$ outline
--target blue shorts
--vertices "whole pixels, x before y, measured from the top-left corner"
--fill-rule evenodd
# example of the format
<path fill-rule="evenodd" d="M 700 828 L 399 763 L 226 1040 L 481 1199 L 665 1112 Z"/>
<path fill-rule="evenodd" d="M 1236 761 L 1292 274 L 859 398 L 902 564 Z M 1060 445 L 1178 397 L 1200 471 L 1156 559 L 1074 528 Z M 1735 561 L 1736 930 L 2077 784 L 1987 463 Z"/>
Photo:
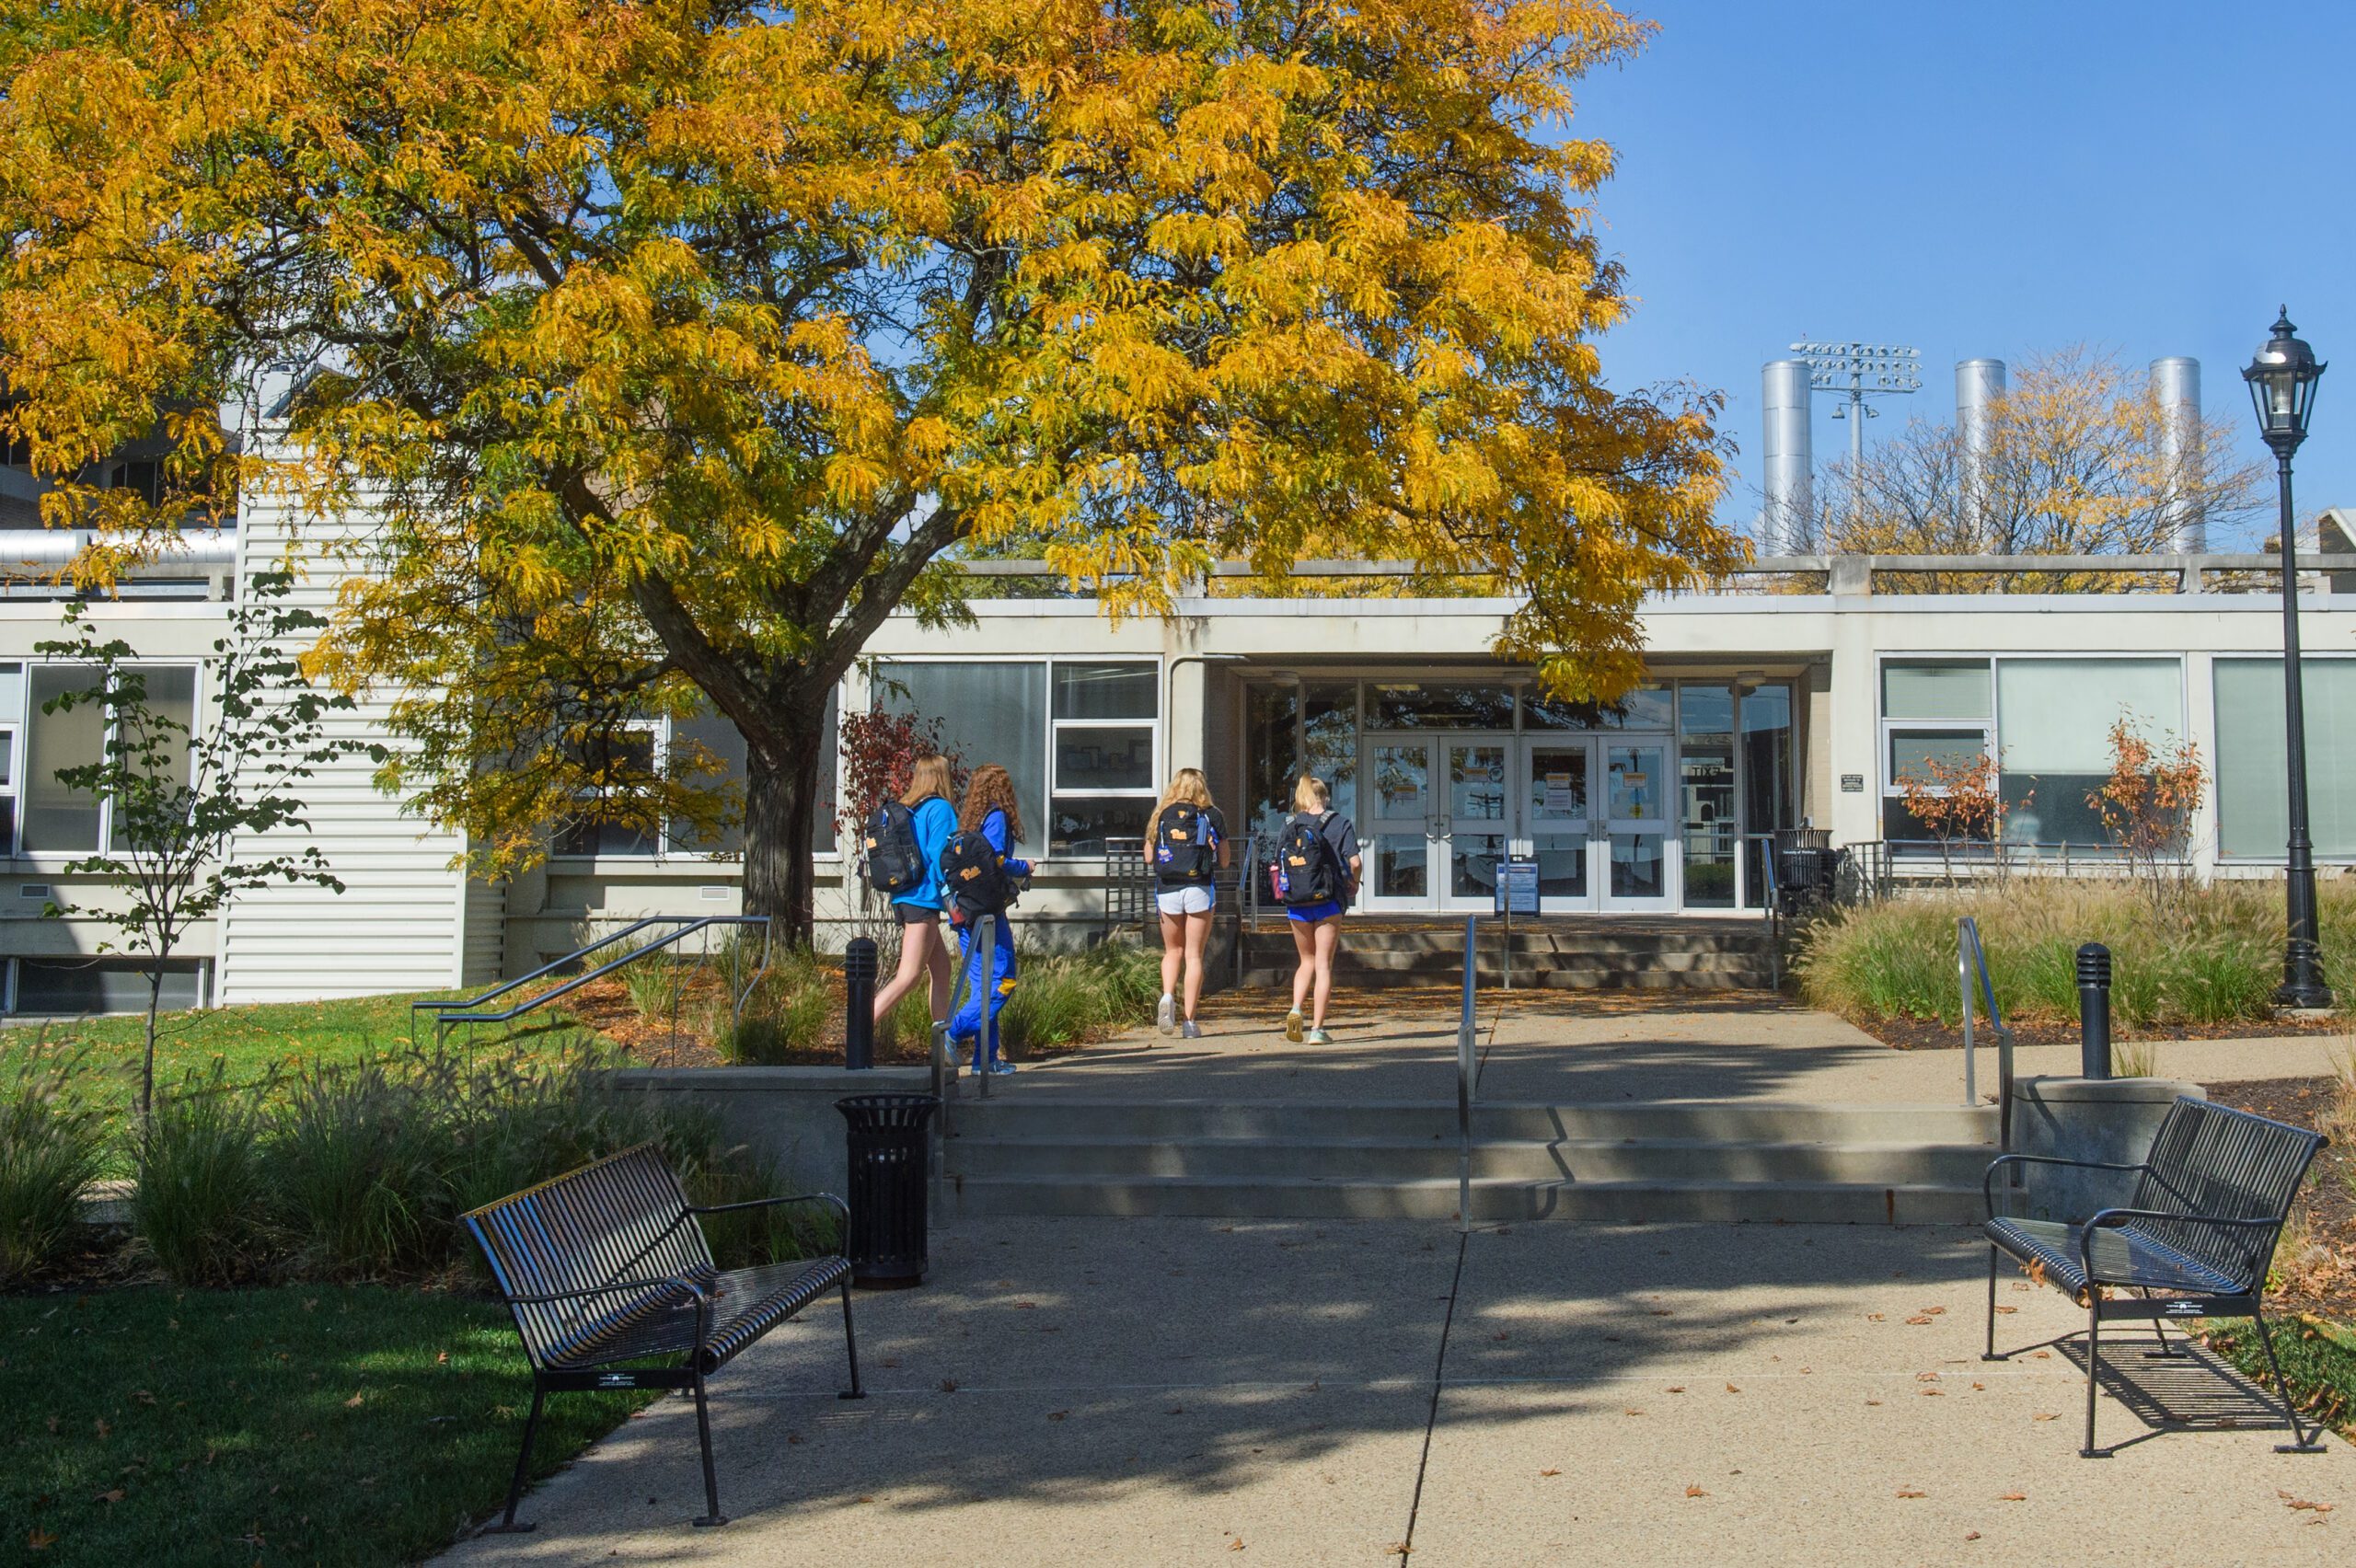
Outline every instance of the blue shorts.
<path fill-rule="evenodd" d="M 1308 924 L 1338 916 L 1343 913 L 1344 905 L 1339 900 L 1330 900 L 1315 905 L 1288 908 L 1289 919 L 1301 923 Z"/>

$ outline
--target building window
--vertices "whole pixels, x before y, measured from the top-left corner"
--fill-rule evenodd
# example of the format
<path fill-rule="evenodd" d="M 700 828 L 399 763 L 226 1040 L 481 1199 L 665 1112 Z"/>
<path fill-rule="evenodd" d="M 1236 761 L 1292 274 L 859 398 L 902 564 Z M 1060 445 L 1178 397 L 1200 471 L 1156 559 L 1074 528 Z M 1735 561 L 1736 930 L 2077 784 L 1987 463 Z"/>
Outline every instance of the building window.
<path fill-rule="evenodd" d="M 2218 659 L 2212 670 L 2216 719 L 2214 769 L 2220 854 L 2227 859 L 2283 861 L 2287 836 L 2287 749 L 2282 662 L 2279 658 Z M 2316 857 L 2356 861 L 2356 659 L 2305 657 L 2301 665 L 2307 749 L 2310 828 Z"/>
<path fill-rule="evenodd" d="M 2184 732 L 2181 664 L 2177 660 L 2004 658 L 1996 663 L 1997 739 L 2005 841 L 2018 846 L 2108 849 L 2113 841 L 2086 798 L 2102 787 L 2112 767 L 2109 731 L 2123 718 L 2151 741 Z"/>
<path fill-rule="evenodd" d="M 1929 845 L 1934 836 L 1905 804 L 1903 784 L 1930 778 L 1932 762 L 1949 768 L 1970 766 L 1992 752 L 1992 691 L 1989 661 L 1887 662 L 1881 668 L 1881 764 L 1883 770 L 1883 835 L 1893 846 Z"/>
<path fill-rule="evenodd" d="M 20 1015 L 63 1017 L 144 1011 L 149 1000 L 149 965 L 133 960 L 25 959 L 14 961 L 13 1011 Z M 166 1011 L 191 1009 L 204 1006 L 204 965 L 201 960 L 173 960 L 163 964 L 159 1003 Z"/>
<path fill-rule="evenodd" d="M 629 761 L 637 771 L 687 765 L 686 747 L 696 747 L 718 770 L 698 772 L 698 783 L 712 790 L 733 784 L 738 789 L 738 807 L 747 774 L 748 745 L 735 724 L 699 698 L 697 712 L 678 719 L 656 718 L 637 726 L 636 756 Z M 620 824 L 577 823 L 558 834 L 554 852 L 559 855 L 639 858 L 738 859 L 745 842 L 740 817 L 711 834 L 699 834 L 686 819 L 669 818 L 659 836 Z M 817 782 L 819 793 L 814 807 L 810 847 L 814 856 L 831 856 L 839 852 L 835 825 L 838 787 L 838 699 L 831 693 L 823 710 Z"/>
<path fill-rule="evenodd" d="M 1053 763 L 1049 855 L 1101 855 L 1122 840 L 1142 843 L 1158 793 L 1156 761 L 1160 670 L 1153 664 L 1057 662 L 1053 664 Z"/>
<path fill-rule="evenodd" d="M 1665 685 L 1634 688 L 1615 705 L 1569 701 L 1545 695 L 1535 687 L 1526 690 L 1519 704 L 1524 730 L 1667 730 L 1673 724 L 1674 691 Z"/>
<path fill-rule="evenodd" d="M 945 744 L 958 753 L 968 768 L 994 762 L 1008 769 L 1027 835 L 1017 847 L 1036 856 L 1047 844 L 1047 777 L 1048 712 L 1047 667 L 1043 662 L 959 661 L 881 663 L 875 670 L 873 707 L 887 710 L 910 712 L 939 722 Z"/>
<path fill-rule="evenodd" d="M 94 689 L 101 676 L 97 666 L 44 664 L 31 667 L 24 683 L 25 782 L 22 790 L 20 850 L 24 853 L 91 854 L 105 847 L 118 853 L 132 848 L 125 833 L 113 824 L 112 803 L 85 790 L 71 789 L 57 779 L 58 770 L 104 763 L 109 725 L 106 714 L 93 703 L 49 713 L 41 709 L 57 697 Z M 197 672 L 191 666 L 133 666 L 145 679 L 147 709 L 187 729 L 194 727 Z M 180 741 L 180 774 L 188 777 L 187 740 Z M 5 700 L 16 676 L 0 677 L 0 700 Z"/>
<path fill-rule="evenodd" d="M 659 853 L 658 836 L 633 823 L 584 816 L 563 826 L 556 837 L 555 853 L 570 856 L 651 857 Z M 611 732 L 605 738 L 605 755 L 588 760 L 627 791 L 631 777 L 643 780 L 661 766 L 662 737 L 657 724 L 650 721 Z M 596 799 L 594 792 L 583 795 L 584 804 Z"/>

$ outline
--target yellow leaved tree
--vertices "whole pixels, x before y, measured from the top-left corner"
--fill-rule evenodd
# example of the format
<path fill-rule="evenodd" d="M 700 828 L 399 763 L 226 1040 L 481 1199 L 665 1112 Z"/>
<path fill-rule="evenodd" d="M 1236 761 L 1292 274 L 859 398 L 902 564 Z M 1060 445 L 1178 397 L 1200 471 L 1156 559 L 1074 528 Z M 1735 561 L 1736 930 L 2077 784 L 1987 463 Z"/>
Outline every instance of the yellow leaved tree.
<path fill-rule="evenodd" d="M 791 8 L 699 0 L 8 0 L 0 52 L 0 372 L 6 425 L 59 486 L 48 517 L 134 536 L 180 526 L 204 501 L 274 488 L 318 515 L 364 502 L 371 572 L 353 577 L 318 663 L 347 686 L 386 682 L 411 746 L 384 781 L 468 834 L 487 873 L 525 865 L 568 820 L 744 822 L 747 905 L 808 928 L 819 732 L 827 694 L 886 614 L 954 619 L 958 551 L 1024 536 L 1114 613 L 1150 613 L 1216 558 L 1281 574 L 1310 544 L 1496 577 L 1527 597 L 1498 642 L 1573 696 L 1611 696 L 1637 676 L 1639 597 L 1729 570 L 1742 547 L 1711 520 L 1721 480 L 1714 397 L 1607 389 L 1595 342 L 1628 308 L 1621 271 L 1599 251 L 1592 205 L 1611 149 L 1567 133 L 1576 81 L 1639 50 L 1649 28 L 1590 0 L 819 0 Z M 657 768 L 626 740 L 631 719 L 710 703 L 743 732 L 749 754 L 740 801 L 695 756 Z M 93 456 L 162 429 L 175 444 L 152 506 L 72 482 Z M 293 379 L 270 440 L 234 452 L 213 410 L 261 374 Z"/>

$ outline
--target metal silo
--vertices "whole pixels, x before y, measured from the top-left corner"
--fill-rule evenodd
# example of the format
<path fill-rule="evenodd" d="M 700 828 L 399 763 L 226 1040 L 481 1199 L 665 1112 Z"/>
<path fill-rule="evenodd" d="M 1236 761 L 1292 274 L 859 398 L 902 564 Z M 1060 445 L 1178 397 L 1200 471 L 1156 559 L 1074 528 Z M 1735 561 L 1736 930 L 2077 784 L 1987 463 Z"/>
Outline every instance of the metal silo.
<path fill-rule="evenodd" d="M 2159 407 L 2161 454 L 2172 504 L 2167 531 L 2168 548 L 2182 553 L 2203 553 L 2207 548 L 2205 516 L 2178 500 L 2196 481 L 2202 467 L 2202 431 L 2199 361 L 2189 357 L 2167 357 L 2152 361 L 2149 370 L 2154 396 Z"/>
<path fill-rule="evenodd" d="M 2001 359 L 1977 358 L 1958 362 L 1955 367 L 1956 426 L 1961 449 L 1962 480 L 1960 502 L 1976 548 L 2003 549 L 2006 543 L 1988 537 L 1983 522 L 1985 490 L 1985 464 L 1991 440 L 1990 422 L 1992 404 L 2006 392 L 2006 364 Z"/>
<path fill-rule="evenodd" d="M 1813 525 L 1810 367 L 1806 360 L 1788 359 L 1767 363 L 1762 370 L 1764 504 L 1761 523 L 1761 548 L 1766 554 L 1788 553 L 1812 544 Z"/>

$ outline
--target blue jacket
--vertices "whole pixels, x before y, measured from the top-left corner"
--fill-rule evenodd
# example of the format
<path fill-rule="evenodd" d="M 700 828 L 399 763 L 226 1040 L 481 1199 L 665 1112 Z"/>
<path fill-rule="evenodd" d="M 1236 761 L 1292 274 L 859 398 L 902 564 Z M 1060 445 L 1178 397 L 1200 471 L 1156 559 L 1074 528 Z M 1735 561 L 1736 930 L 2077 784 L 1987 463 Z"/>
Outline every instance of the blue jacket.
<path fill-rule="evenodd" d="M 926 870 L 926 881 L 920 888 L 895 897 L 892 903 L 938 911 L 945 906 L 946 890 L 940 868 L 941 852 L 956 826 L 956 813 L 948 801 L 939 797 L 931 797 L 913 809 L 913 825 L 918 851 Z"/>
<path fill-rule="evenodd" d="M 1033 868 L 1027 860 L 1011 857 L 1007 816 L 1002 809 L 993 809 L 986 816 L 982 828 L 985 838 L 1002 858 L 1007 875 L 1018 878 L 1029 876 Z"/>

